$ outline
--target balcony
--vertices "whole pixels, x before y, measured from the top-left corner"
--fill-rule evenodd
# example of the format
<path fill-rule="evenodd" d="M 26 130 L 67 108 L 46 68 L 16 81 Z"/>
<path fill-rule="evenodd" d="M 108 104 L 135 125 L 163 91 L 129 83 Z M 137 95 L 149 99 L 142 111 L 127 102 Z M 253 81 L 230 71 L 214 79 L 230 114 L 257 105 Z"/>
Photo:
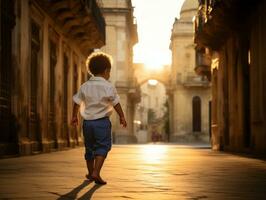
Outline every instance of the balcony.
<path fill-rule="evenodd" d="M 46 11 L 50 16 L 62 29 L 65 34 L 76 42 L 77 45 L 86 56 L 90 53 L 90 50 L 94 48 L 98 48 L 102 47 L 105 43 L 105 21 L 99 8 L 97 0 L 82 0 L 78 1 L 74 0 L 62 0 L 58 1 L 48 0 L 38 0 L 36 1 L 40 6 L 40 7 Z"/>
<path fill-rule="evenodd" d="M 208 79 L 204 76 L 188 75 L 184 78 L 183 85 L 186 87 L 210 87 L 210 83 Z"/>
<path fill-rule="evenodd" d="M 259 0 L 250 1 L 232 0 L 201 0 L 197 16 L 195 22 L 195 42 L 199 48 L 208 47 L 215 51 L 220 49 L 221 47 L 232 33 L 243 29 L 247 24 L 243 23 L 247 17 L 254 7 L 258 4 Z"/>
<path fill-rule="evenodd" d="M 203 48 L 199 50 L 197 48 L 196 53 L 196 65 L 195 70 L 196 74 L 200 75 L 201 76 L 206 76 L 210 82 L 211 78 L 211 58 L 209 54 L 205 52 L 205 48 Z"/>
<path fill-rule="evenodd" d="M 215 34 L 212 34 L 211 30 L 206 32 L 206 27 L 209 27 L 212 22 L 212 12 L 214 8 L 218 3 L 220 1 L 208 0 L 201 0 L 199 5 L 198 12 L 195 18 L 194 23 L 194 28 L 195 32 L 194 37 L 194 41 L 197 45 L 198 48 L 202 48 L 206 46 L 216 47 L 214 48 L 217 49 L 216 46 L 218 40 L 215 38 Z"/>

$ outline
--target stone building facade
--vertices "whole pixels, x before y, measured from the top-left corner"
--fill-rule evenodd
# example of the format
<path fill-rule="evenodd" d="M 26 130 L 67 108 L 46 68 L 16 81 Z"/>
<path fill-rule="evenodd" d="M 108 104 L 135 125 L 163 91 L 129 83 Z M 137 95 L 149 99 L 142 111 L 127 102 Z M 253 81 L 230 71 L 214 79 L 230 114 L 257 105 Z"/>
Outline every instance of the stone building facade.
<path fill-rule="evenodd" d="M 171 84 L 172 88 L 169 94 L 170 122 L 170 141 L 184 142 L 201 141 L 209 141 L 210 108 L 209 103 L 211 99 L 211 94 L 210 83 L 205 76 L 197 75 L 195 72 L 197 58 L 197 54 L 195 50 L 194 40 L 193 17 L 197 14 L 198 2 L 197 0 L 186 0 L 181 8 L 180 19 L 176 19 L 173 25 L 170 47 L 172 54 Z"/>
<path fill-rule="evenodd" d="M 0 155 L 17 154 L 23 155 L 62 149 L 82 144 L 81 131 L 69 125 L 72 109 L 72 96 L 77 90 L 81 83 L 87 79 L 87 74 L 85 66 L 85 61 L 87 57 L 93 49 L 102 47 L 105 43 L 105 22 L 100 10 L 95 0 L 84 1 L 68 0 L 57 1 L 41 0 L 1 0 L 0 4 L 1 18 L 0 33 L 1 31 L 0 76 Z"/>
<path fill-rule="evenodd" d="M 102 12 L 104 16 L 106 24 L 106 45 L 101 50 L 109 54 L 113 57 L 113 62 L 110 80 L 116 87 L 121 100 L 121 104 L 126 116 L 128 124 L 127 129 L 121 127 L 118 116 L 114 113 L 111 118 L 112 124 L 113 138 L 115 143 L 129 143 L 136 142 L 136 138 L 134 135 L 134 130 L 133 122 L 136 103 L 140 101 L 139 85 L 138 85 L 134 74 L 133 63 L 133 46 L 138 42 L 137 29 L 137 25 L 134 20 L 131 0 L 102 0 Z"/>
<path fill-rule="evenodd" d="M 212 64 L 211 68 L 206 67 L 199 67 L 199 73 L 212 73 L 212 131 L 211 140 L 213 149 L 242 152 L 247 152 L 257 154 L 266 154 L 266 83 L 265 79 L 266 71 L 266 59 L 265 55 L 266 45 L 266 22 L 265 18 L 266 6 L 266 1 L 245 1 L 235 0 L 227 1 L 224 0 L 220 1 L 202 1 L 199 8 L 198 17 L 196 21 L 196 26 L 195 41 L 199 50 L 203 56 L 207 55 L 212 56 Z"/>

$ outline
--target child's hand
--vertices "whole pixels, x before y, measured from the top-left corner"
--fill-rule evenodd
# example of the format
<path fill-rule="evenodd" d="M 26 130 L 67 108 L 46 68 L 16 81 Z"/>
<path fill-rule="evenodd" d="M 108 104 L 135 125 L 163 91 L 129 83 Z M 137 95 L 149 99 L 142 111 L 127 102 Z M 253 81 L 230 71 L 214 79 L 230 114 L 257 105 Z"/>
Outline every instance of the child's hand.
<path fill-rule="evenodd" d="M 127 123 L 124 117 L 120 117 L 120 123 L 125 129 L 127 127 Z"/>
<path fill-rule="evenodd" d="M 78 124 L 78 118 L 76 117 L 72 117 L 71 124 L 73 126 L 77 126 Z"/>

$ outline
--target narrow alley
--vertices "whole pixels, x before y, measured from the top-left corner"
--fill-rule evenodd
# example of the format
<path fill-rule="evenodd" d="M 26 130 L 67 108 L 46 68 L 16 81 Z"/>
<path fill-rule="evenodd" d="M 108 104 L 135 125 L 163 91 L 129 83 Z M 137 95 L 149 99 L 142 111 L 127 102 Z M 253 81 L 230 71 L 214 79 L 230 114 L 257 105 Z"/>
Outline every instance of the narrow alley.
<path fill-rule="evenodd" d="M 266 0 L 242 1 L 238 0 L 64 0 L 0 0 L 0 200 L 89 200 L 123 200 L 127 199 L 144 200 L 199 200 L 203 199 L 218 200 L 266 200 L 266 55 Z M 84 157 L 84 145 L 88 149 Z M 112 145 L 112 150 L 105 159 Z M 87 176 L 87 166 L 90 172 Z"/>

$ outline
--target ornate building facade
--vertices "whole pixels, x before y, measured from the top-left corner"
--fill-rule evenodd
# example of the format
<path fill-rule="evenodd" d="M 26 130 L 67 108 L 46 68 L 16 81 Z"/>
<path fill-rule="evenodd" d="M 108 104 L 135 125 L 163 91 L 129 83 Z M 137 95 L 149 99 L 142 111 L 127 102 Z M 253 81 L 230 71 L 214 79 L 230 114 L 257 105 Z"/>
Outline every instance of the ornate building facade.
<path fill-rule="evenodd" d="M 181 8 L 180 19 L 176 19 L 173 25 L 170 48 L 172 52 L 171 84 L 172 88 L 169 94 L 170 122 L 170 141 L 182 142 L 203 141 L 209 141 L 210 110 L 210 106 L 211 94 L 210 83 L 205 76 L 197 75 L 195 72 L 195 68 L 197 64 L 197 54 L 195 50 L 194 40 L 193 17 L 197 14 L 198 2 L 197 0 L 186 0 Z"/>
<path fill-rule="evenodd" d="M 237 152 L 246 152 L 254 154 L 266 154 L 266 84 L 265 78 L 266 70 L 265 64 L 266 62 L 265 54 L 266 46 L 265 34 L 266 36 L 266 22 L 265 18 L 266 6 L 266 1 L 247 1 L 233 0 L 227 1 L 223 0 L 217 1 L 211 0 L 201 1 L 196 24 L 195 41 L 197 45 L 197 49 L 202 53 L 202 57 L 208 56 L 212 56 L 212 63 L 211 68 L 203 65 L 199 68 L 198 72 L 204 74 L 212 74 L 212 131 L 211 140 L 213 149 Z"/>
<path fill-rule="evenodd" d="M 85 65 L 85 61 L 92 49 L 102 47 L 105 43 L 105 22 L 100 10 L 95 0 L 84 1 L 66 0 L 59 1 L 37 0 L 1 0 L 0 4 L 1 18 L 0 33 L 1 31 L 0 76 L 0 155 L 17 154 L 24 155 L 63 149 L 69 147 L 73 147 L 82 143 L 80 130 L 70 126 L 70 122 L 72 109 L 72 96 L 77 90 L 80 84 L 87 79 L 87 74 Z"/>
<path fill-rule="evenodd" d="M 121 104 L 125 113 L 128 124 L 127 130 L 121 127 L 118 116 L 114 113 L 111 118 L 112 123 L 113 137 L 115 143 L 129 143 L 136 142 L 136 138 L 134 135 L 134 130 L 133 122 L 136 102 L 137 104 L 140 100 L 140 96 L 139 85 L 138 85 L 134 74 L 133 63 L 133 46 L 138 42 L 137 29 L 137 25 L 134 20 L 131 0 L 102 0 L 102 10 L 106 24 L 106 44 L 101 50 L 109 54 L 113 57 L 113 62 L 110 80 L 116 87 L 121 100 Z"/>

